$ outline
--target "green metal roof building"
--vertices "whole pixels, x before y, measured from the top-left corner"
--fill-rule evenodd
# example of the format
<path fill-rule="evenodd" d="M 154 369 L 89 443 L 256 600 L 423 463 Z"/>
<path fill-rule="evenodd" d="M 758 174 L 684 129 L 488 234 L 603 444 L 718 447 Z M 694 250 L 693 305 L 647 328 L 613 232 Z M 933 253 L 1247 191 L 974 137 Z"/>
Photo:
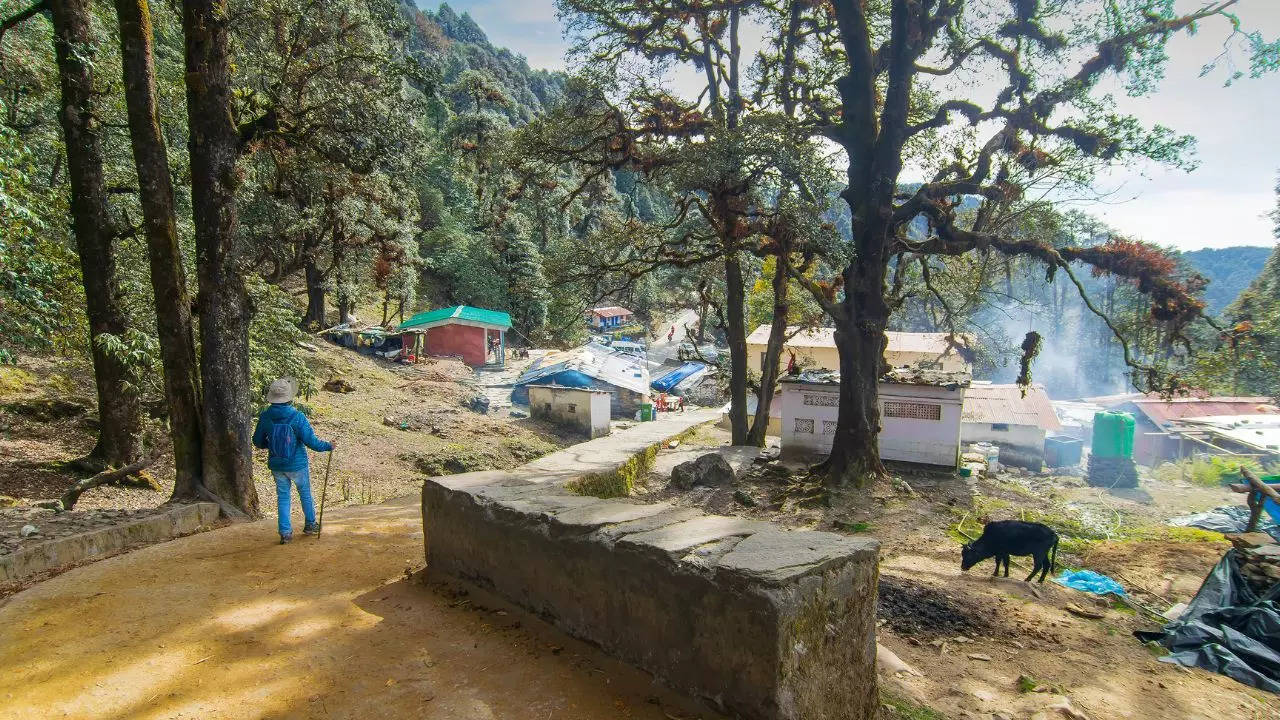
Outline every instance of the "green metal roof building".
<path fill-rule="evenodd" d="M 505 312 L 460 305 L 416 314 L 400 325 L 399 330 L 405 334 L 404 343 L 406 348 L 410 347 L 410 336 L 413 336 L 414 355 L 459 356 L 467 365 L 505 364 L 505 333 L 511 326 L 510 315 Z"/>
<path fill-rule="evenodd" d="M 505 331 L 512 326 L 509 313 L 468 306 L 460 305 L 452 307 L 437 309 L 416 314 L 398 326 L 400 330 L 423 329 L 458 322 L 480 325 L 489 328 Z"/>

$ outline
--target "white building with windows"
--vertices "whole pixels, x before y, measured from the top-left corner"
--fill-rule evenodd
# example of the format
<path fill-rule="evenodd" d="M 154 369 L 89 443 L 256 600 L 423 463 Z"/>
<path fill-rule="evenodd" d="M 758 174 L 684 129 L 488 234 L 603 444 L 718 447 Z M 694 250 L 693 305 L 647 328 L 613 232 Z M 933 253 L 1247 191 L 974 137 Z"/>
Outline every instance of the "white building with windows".
<path fill-rule="evenodd" d="M 886 375 L 878 385 L 882 428 L 879 438 L 881 459 L 950 467 L 958 466 L 961 445 L 960 434 L 964 397 L 971 378 L 970 373 L 898 367 Z M 820 457 L 830 453 L 838 415 L 839 375 L 834 373 L 805 373 L 781 380 L 782 454 L 786 457 Z"/>

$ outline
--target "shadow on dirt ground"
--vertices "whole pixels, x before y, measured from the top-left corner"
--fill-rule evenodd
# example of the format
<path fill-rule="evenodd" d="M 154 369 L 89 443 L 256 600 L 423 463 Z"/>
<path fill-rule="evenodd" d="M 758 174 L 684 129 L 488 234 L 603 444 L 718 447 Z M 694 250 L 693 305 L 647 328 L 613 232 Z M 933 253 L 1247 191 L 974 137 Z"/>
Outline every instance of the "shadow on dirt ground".
<path fill-rule="evenodd" d="M 422 534 L 416 497 L 381 505 L 343 508 L 326 518 L 325 535 L 276 546 L 272 521 L 238 525 L 150 547 L 68 572 L 8 598 L 0 609 L 0 716 L 7 718 L 425 718 L 715 718 L 656 686 L 648 675 L 616 663 L 591 648 L 564 637 L 535 618 L 471 591 L 421 585 L 411 572 L 423 564 Z"/>

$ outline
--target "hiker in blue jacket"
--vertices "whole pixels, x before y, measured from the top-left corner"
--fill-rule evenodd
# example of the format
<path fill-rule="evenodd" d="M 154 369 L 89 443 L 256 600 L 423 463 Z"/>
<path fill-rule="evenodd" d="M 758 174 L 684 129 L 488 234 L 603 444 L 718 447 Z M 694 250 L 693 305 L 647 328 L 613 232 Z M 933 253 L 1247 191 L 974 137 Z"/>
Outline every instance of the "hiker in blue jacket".
<path fill-rule="evenodd" d="M 296 484 L 305 519 L 304 534 L 318 534 L 320 528 L 316 518 L 310 484 L 307 448 L 317 452 L 333 451 L 333 443 L 320 440 L 315 434 L 307 419 L 292 403 L 297 391 L 294 381 L 286 378 L 274 381 L 269 388 L 266 398 L 271 405 L 260 414 L 253 438 L 254 447 L 269 450 L 268 468 L 272 471 L 276 484 L 278 505 L 278 527 L 281 544 L 287 544 L 292 538 L 290 515 L 290 486 Z"/>

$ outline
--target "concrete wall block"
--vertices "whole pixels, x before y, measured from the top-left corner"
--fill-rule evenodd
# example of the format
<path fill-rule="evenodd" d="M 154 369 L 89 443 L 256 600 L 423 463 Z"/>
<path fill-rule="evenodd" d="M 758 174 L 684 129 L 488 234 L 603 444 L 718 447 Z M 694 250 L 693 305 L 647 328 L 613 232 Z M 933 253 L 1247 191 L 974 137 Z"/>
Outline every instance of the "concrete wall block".
<path fill-rule="evenodd" d="M 425 482 L 421 499 L 430 574 L 460 577 L 515 602 L 568 632 L 654 674 L 668 684 L 740 717 L 759 719 L 873 718 L 876 706 L 874 621 L 878 543 L 822 532 L 785 531 L 769 523 L 706 514 L 693 509 L 568 495 L 557 483 L 531 484 L 524 490 L 499 477 L 492 486 L 434 478 Z"/>
<path fill-rule="evenodd" d="M 105 527 L 80 534 L 61 537 L 0 557 L 0 580 L 12 580 L 116 552 L 134 544 L 162 541 L 179 535 L 191 533 L 211 524 L 219 517 L 219 507 L 213 503 L 195 503 L 175 506 L 163 512 L 124 524 Z"/>

